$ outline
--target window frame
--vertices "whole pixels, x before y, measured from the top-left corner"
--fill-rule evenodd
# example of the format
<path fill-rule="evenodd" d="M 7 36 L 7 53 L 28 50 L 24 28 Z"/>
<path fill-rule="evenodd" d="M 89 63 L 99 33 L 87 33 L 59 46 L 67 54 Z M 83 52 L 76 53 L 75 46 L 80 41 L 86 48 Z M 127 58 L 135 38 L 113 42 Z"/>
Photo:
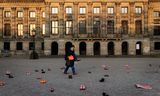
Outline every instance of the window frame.
<path fill-rule="evenodd" d="M 107 14 L 114 14 L 114 7 L 107 7 Z"/>
<path fill-rule="evenodd" d="M 66 14 L 72 14 L 73 12 L 73 11 L 72 7 L 66 7 Z"/>
<path fill-rule="evenodd" d="M 29 14 L 30 18 L 35 18 L 36 16 L 36 12 L 34 11 L 30 11 Z"/>
<path fill-rule="evenodd" d="M 23 11 L 17 11 L 17 16 L 18 18 L 22 18 L 23 16 Z"/>
<path fill-rule="evenodd" d="M 52 23 L 51 27 L 52 31 L 51 31 L 53 35 L 55 35 L 59 34 L 59 28 L 58 30 L 59 26 L 59 22 L 56 20 L 55 20 L 50 23 Z"/>
<path fill-rule="evenodd" d="M 58 14 L 58 10 L 59 12 L 58 7 L 52 7 L 51 9 L 51 13 L 54 14 Z"/>
<path fill-rule="evenodd" d="M 128 14 L 128 7 L 121 7 L 121 13 L 124 14 Z"/>
<path fill-rule="evenodd" d="M 5 11 L 5 17 L 7 18 L 11 17 L 11 11 Z"/>
<path fill-rule="evenodd" d="M 17 35 L 19 36 L 23 36 L 23 24 L 19 23 L 21 24 L 17 24 Z M 20 30 L 19 28 L 20 26 Z"/>
<path fill-rule="evenodd" d="M 100 7 L 93 7 L 93 14 L 100 14 Z"/>
<path fill-rule="evenodd" d="M 65 22 L 65 32 L 66 30 L 65 34 L 68 35 L 72 34 L 73 22 L 74 21 L 69 20 Z M 68 30 L 68 31 L 67 32 L 67 30 Z M 70 30 L 72 31 L 69 31 Z"/>
<path fill-rule="evenodd" d="M 142 14 L 142 8 L 143 7 L 137 6 L 135 8 L 135 13 L 138 14 Z"/>
<path fill-rule="evenodd" d="M 80 7 L 79 9 L 79 13 L 82 14 L 86 14 L 86 7 Z"/>

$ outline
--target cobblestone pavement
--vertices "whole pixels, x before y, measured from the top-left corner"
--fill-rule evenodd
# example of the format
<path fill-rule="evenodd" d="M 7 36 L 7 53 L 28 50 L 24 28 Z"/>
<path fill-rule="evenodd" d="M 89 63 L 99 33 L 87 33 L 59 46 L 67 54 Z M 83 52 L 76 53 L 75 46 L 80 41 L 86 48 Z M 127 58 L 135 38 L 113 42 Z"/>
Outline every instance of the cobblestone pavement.
<path fill-rule="evenodd" d="M 63 74 L 63 68 L 65 62 L 63 58 L 41 58 L 37 60 L 32 60 L 25 58 L 7 58 L 0 58 L 0 81 L 4 81 L 6 83 L 5 86 L 0 86 L 0 96 L 102 96 L 102 92 L 106 92 L 109 96 L 160 96 L 160 58 L 82 58 L 76 65 L 76 71 L 78 74 L 73 76 L 73 79 L 69 79 L 67 75 Z M 141 89 L 134 87 L 137 83 L 141 84 L 145 83 L 146 84 L 150 84 L 153 88 L 150 90 Z M 9 78 L 5 75 L 7 70 L 10 71 L 14 78 Z M 80 91 L 79 87 L 82 83 L 86 86 L 86 90 Z M 40 78 L 41 78 L 47 81 L 44 85 L 40 83 Z M 104 78 L 104 82 L 99 82 L 100 78 Z M 45 73 L 41 73 L 41 69 L 45 69 Z M 54 92 L 50 92 L 50 88 L 54 88 Z M 72 74 L 71 70 L 69 70 L 69 74 Z M 40 72 L 34 72 L 38 70 Z"/>

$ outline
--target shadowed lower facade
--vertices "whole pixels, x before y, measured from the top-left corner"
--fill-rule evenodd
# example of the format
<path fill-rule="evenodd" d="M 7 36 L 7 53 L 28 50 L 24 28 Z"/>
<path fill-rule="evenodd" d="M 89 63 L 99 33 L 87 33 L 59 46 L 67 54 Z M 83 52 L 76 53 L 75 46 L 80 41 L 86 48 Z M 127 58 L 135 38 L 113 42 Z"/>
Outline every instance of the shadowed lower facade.
<path fill-rule="evenodd" d="M 1 50 L 0 54 L 3 54 L 6 50 L 12 55 L 26 55 L 30 54 L 33 48 L 41 55 L 64 55 L 66 50 L 73 44 L 76 46 L 76 50 L 77 55 L 84 55 L 89 56 L 100 55 L 104 56 L 111 55 L 155 55 L 160 54 L 160 0 L 26 0 L 0 0 L 0 50 Z M 33 41 L 34 38 L 35 44 Z M 32 30 L 36 30 L 35 32 Z"/>

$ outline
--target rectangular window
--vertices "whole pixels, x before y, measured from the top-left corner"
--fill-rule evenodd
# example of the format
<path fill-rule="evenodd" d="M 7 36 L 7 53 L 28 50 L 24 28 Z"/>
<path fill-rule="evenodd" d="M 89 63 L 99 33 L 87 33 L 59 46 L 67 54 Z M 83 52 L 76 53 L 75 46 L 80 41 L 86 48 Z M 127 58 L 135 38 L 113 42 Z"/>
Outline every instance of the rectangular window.
<path fill-rule="evenodd" d="M 135 10 L 136 15 L 137 14 L 141 14 L 142 12 L 142 7 L 136 7 Z"/>
<path fill-rule="evenodd" d="M 154 50 L 160 50 L 160 42 L 154 42 Z"/>
<path fill-rule="evenodd" d="M 154 17 L 160 17 L 160 12 L 156 11 L 154 11 Z"/>
<path fill-rule="evenodd" d="M 5 11 L 5 17 L 11 17 L 11 12 L 9 11 Z"/>
<path fill-rule="evenodd" d="M 121 13 L 126 14 L 128 13 L 128 7 L 122 7 L 121 9 Z"/>
<path fill-rule="evenodd" d="M 93 32 L 94 34 L 98 34 L 100 31 L 100 21 L 96 20 L 93 22 Z"/>
<path fill-rule="evenodd" d="M 52 14 L 58 14 L 58 8 L 57 7 L 53 7 L 52 10 Z"/>
<path fill-rule="evenodd" d="M 45 12 L 42 12 L 42 17 L 45 18 Z"/>
<path fill-rule="evenodd" d="M 96 14 L 100 13 L 100 8 L 99 7 L 95 7 L 94 9 L 93 7 L 93 13 Z"/>
<path fill-rule="evenodd" d="M 23 43 L 21 42 L 17 42 L 16 47 L 17 50 L 23 50 Z"/>
<path fill-rule="evenodd" d="M 42 42 L 41 45 L 41 50 L 44 50 L 44 42 Z"/>
<path fill-rule="evenodd" d="M 58 21 L 52 21 L 52 34 L 58 34 Z"/>
<path fill-rule="evenodd" d="M 85 14 L 86 12 L 86 8 L 85 7 L 81 7 L 80 10 L 80 14 Z"/>
<path fill-rule="evenodd" d="M 72 32 L 72 21 L 66 21 L 66 34 L 71 34 Z"/>
<path fill-rule="evenodd" d="M 114 20 L 108 20 L 107 23 L 107 33 L 109 34 L 113 34 L 114 32 Z"/>
<path fill-rule="evenodd" d="M 79 33 L 82 34 L 86 34 L 86 21 L 85 20 L 81 20 L 80 22 L 79 20 Z"/>
<path fill-rule="evenodd" d="M 35 24 L 30 24 L 30 29 L 29 33 L 30 31 L 30 36 L 35 35 L 33 32 L 33 29 L 37 28 L 35 26 Z"/>
<path fill-rule="evenodd" d="M 22 36 L 23 34 L 23 24 L 18 24 L 18 36 Z"/>
<path fill-rule="evenodd" d="M 29 42 L 29 50 L 33 50 L 34 48 L 34 43 L 33 42 Z"/>
<path fill-rule="evenodd" d="M 155 37 L 156 35 L 160 35 L 160 26 L 154 26 L 154 33 Z"/>
<path fill-rule="evenodd" d="M 4 47 L 3 45 L 4 49 L 5 50 L 10 50 L 10 42 L 4 42 Z"/>
<path fill-rule="evenodd" d="M 45 35 L 45 24 L 43 24 L 42 27 L 42 35 Z"/>
<path fill-rule="evenodd" d="M 30 18 L 35 18 L 36 17 L 36 13 L 33 11 L 31 11 L 30 14 Z"/>
<path fill-rule="evenodd" d="M 17 12 L 18 18 L 22 18 L 23 16 L 23 12 L 21 11 L 19 11 Z"/>
<path fill-rule="evenodd" d="M 108 7 L 107 10 L 108 15 L 109 14 L 113 14 L 114 12 L 114 8 L 112 7 Z"/>
<path fill-rule="evenodd" d="M 128 34 L 128 21 L 124 20 L 122 22 L 122 34 Z"/>
<path fill-rule="evenodd" d="M 135 23 L 135 32 L 138 34 L 142 34 L 142 21 L 141 20 L 137 20 Z"/>
<path fill-rule="evenodd" d="M 4 25 L 4 36 L 11 36 L 11 25 L 7 23 L 7 24 Z"/>
<path fill-rule="evenodd" d="M 66 10 L 66 14 L 72 14 L 72 8 L 71 7 L 67 7 Z"/>

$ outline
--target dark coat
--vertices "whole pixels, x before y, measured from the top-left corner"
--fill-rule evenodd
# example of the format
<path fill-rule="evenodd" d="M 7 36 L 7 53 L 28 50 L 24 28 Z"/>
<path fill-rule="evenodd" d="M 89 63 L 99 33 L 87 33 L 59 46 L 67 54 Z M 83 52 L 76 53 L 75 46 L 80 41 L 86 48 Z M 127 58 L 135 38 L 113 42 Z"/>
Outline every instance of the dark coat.
<path fill-rule="evenodd" d="M 71 67 L 74 66 L 74 61 L 76 61 L 77 60 L 77 56 L 76 56 L 74 51 L 70 51 L 66 53 L 66 55 L 65 55 L 66 64 L 69 61 L 70 62 L 70 65 L 69 66 Z M 68 56 L 72 55 L 74 57 L 74 60 L 69 60 Z M 67 64 L 66 65 L 67 65 Z"/>

